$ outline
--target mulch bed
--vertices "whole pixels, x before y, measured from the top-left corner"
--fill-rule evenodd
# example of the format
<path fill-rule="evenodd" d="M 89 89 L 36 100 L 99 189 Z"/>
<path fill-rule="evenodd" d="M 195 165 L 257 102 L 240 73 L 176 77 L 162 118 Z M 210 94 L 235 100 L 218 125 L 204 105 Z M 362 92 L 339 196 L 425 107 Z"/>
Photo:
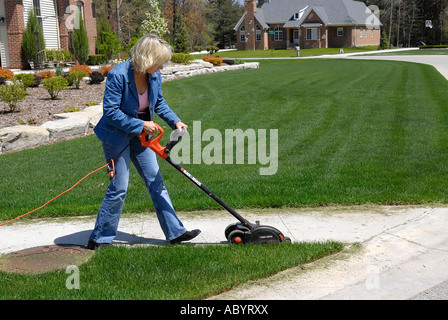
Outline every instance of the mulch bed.
<path fill-rule="evenodd" d="M 81 111 L 91 105 L 98 104 L 102 102 L 105 86 L 105 82 L 98 84 L 90 84 L 86 83 L 82 84 L 80 89 L 71 88 L 61 91 L 57 100 L 51 100 L 47 90 L 41 85 L 36 88 L 27 88 L 28 95 L 24 100 L 18 103 L 18 110 L 11 112 L 9 107 L 5 102 L 0 102 L 0 128 L 9 127 L 17 125 L 29 125 L 38 126 L 48 121 L 54 120 L 53 115 L 61 113 L 65 110 L 70 109 L 77 108 Z"/>

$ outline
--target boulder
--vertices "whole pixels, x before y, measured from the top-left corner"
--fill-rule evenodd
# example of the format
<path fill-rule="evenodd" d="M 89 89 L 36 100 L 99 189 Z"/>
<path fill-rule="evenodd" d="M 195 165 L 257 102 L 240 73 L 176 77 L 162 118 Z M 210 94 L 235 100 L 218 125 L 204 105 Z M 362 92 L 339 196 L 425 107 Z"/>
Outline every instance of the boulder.
<path fill-rule="evenodd" d="M 89 126 L 93 128 L 93 126 L 94 128 L 102 116 L 103 112 L 103 110 L 102 105 L 97 105 L 95 106 L 88 107 L 83 110 L 84 111 L 78 112 L 72 112 L 56 114 L 55 113 L 54 118 L 59 119 L 81 118 L 82 118 L 89 122 Z"/>
<path fill-rule="evenodd" d="M 45 128 L 33 126 L 23 125 L 19 125 L 17 126 L 4 128 L 0 129 L 0 154 L 2 149 L 7 150 L 11 150 L 23 148 L 31 147 L 40 143 L 45 142 L 50 140 L 50 134 Z"/>
<path fill-rule="evenodd" d="M 54 121 L 49 121 L 44 123 L 41 127 L 49 131 L 50 135 L 50 139 L 56 139 L 70 137 L 79 134 L 86 134 L 88 130 L 90 121 L 87 117 L 77 116 L 74 116 Z"/>

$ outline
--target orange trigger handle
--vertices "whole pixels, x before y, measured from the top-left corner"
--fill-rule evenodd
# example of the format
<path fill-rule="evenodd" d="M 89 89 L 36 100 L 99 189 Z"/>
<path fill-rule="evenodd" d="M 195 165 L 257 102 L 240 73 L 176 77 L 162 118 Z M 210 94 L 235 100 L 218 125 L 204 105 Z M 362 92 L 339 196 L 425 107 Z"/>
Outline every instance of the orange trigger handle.
<path fill-rule="evenodd" d="M 142 146 L 150 148 L 152 150 L 159 156 L 163 159 L 167 159 L 168 155 L 165 151 L 166 146 L 162 147 L 160 144 L 160 140 L 164 134 L 164 132 L 163 128 L 156 123 L 154 123 L 160 132 L 156 137 L 152 137 L 152 136 L 148 139 L 149 134 L 145 132 L 142 132 L 139 137 L 139 138 L 141 142 Z"/>

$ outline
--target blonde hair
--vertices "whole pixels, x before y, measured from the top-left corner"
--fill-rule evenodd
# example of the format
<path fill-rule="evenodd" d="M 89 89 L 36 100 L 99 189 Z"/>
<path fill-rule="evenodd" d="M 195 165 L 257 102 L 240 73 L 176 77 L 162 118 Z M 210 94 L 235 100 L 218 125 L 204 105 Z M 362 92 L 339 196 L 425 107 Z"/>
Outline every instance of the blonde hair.
<path fill-rule="evenodd" d="M 155 66 L 159 66 L 164 64 L 170 61 L 171 57 L 171 48 L 169 44 L 164 40 L 154 34 L 147 34 L 138 40 L 136 44 L 132 47 L 131 52 L 131 62 L 135 70 L 138 72 L 144 73 L 147 70 Z"/>

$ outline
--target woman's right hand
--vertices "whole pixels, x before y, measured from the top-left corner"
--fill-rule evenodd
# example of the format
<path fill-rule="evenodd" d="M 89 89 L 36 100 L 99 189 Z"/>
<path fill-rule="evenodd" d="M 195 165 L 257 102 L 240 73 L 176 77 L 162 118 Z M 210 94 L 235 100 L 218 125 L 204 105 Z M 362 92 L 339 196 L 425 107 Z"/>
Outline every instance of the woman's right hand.
<path fill-rule="evenodd" d="M 148 134 L 152 135 L 159 131 L 157 127 L 154 123 L 153 121 L 145 121 L 144 124 L 143 131 Z"/>

